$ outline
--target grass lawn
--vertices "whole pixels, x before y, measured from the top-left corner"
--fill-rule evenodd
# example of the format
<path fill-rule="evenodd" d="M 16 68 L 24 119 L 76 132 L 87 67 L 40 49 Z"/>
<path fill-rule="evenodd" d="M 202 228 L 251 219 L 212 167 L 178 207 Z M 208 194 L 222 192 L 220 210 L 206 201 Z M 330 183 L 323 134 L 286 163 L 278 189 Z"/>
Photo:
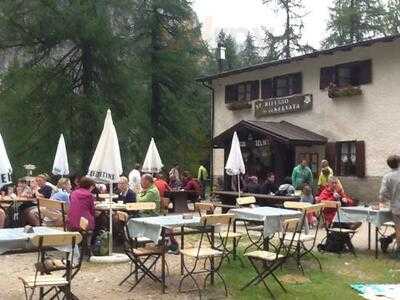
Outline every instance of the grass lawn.
<path fill-rule="evenodd" d="M 340 257 L 335 254 L 318 254 L 324 270 L 320 271 L 316 262 L 311 259 L 305 260 L 305 279 L 297 268 L 292 259 L 284 267 L 282 271 L 278 270 L 275 274 L 279 277 L 289 274 L 295 275 L 307 282 L 301 283 L 283 283 L 289 292 L 286 295 L 275 282 L 272 277 L 267 279 L 267 283 L 277 299 L 333 299 L 337 300 L 348 299 L 362 299 L 351 289 L 350 284 L 359 282 L 366 283 L 398 283 L 400 278 L 400 261 L 396 261 L 382 255 L 376 260 L 371 252 L 367 253 L 357 253 L 357 258 L 349 254 L 345 254 Z M 243 268 L 237 260 L 229 264 L 225 263 L 222 271 L 226 280 L 230 294 L 230 298 L 235 299 L 269 299 L 270 297 L 262 283 L 256 286 L 251 286 L 244 291 L 240 291 L 240 288 L 246 284 L 249 280 L 255 276 L 255 272 L 246 258 L 242 258 L 245 265 Z"/>

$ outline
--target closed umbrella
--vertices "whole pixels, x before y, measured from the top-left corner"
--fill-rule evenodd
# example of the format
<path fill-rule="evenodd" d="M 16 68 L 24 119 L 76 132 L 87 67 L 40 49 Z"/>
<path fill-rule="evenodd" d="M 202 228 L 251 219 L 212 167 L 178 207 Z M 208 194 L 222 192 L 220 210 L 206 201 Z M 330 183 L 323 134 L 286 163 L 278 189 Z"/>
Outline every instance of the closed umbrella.
<path fill-rule="evenodd" d="M 152 138 L 147 152 L 145 158 L 142 168 L 142 172 L 149 173 L 160 173 L 163 166 L 158 150 L 155 143 L 154 138 Z"/>
<path fill-rule="evenodd" d="M 4 142 L 1 133 L 0 135 L 0 188 L 3 186 L 12 182 L 11 173 L 12 175 L 12 168 L 6 151 Z"/>
<path fill-rule="evenodd" d="M 112 255 L 112 206 L 113 183 L 118 181 L 119 177 L 123 171 L 119 145 L 116 130 L 112 120 L 111 110 L 107 110 L 107 113 L 103 129 L 88 171 L 87 175 L 100 181 L 109 183 L 110 187 L 110 197 L 109 201 L 110 211 L 110 225 L 109 248 L 109 255 Z"/>
<path fill-rule="evenodd" d="M 63 134 L 61 134 L 57 148 L 57 149 L 53 165 L 52 172 L 54 175 L 58 175 L 62 176 L 69 175 L 69 167 L 67 153 L 65 141 Z"/>
<path fill-rule="evenodd" d="M 240 196 L 240 174 L 245 174 L 245 167 L 241 151 L 240 144 L 238 137 L 236 132 L 234 132 L 233 138 L 232 140 L 231 147 L 227 162 L 225 168 L 227 174 L 231 176 L 237 176 L 238 186 L 239 198 Z"/>

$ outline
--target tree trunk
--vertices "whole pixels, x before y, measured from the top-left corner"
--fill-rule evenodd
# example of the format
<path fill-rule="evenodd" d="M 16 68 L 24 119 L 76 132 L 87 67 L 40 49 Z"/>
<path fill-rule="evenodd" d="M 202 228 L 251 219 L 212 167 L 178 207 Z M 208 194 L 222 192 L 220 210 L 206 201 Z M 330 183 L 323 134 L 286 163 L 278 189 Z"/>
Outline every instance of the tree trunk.
<path fill-rule="evenodd" d="M 356 42 L 355 38 L 356 32 L 356 24 L 355 10 L 354 12 L 355 5 L 354 0 L 351 0 L 350 4 L 351 14 L 351 18 L 350 23 L 351 21 L 350 28 L 350 43 L 352 43 Z"/>
<path fill-rule="evenodd" d="M 287 1 L 286 4 L 285 8 L 286 10 L 286 24 L 285 35 L 286 43 L 284 53 L 285 51 L 285 58 L 289 58 L 291 57 L 290 44 L 291 40 L 290 23 L 290 12 L 289 1 Z"/>

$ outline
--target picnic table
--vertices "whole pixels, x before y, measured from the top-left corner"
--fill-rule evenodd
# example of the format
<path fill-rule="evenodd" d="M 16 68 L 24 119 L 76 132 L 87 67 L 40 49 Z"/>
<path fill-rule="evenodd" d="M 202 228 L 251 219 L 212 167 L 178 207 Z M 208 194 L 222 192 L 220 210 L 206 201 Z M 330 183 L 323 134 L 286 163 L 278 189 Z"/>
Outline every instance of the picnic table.
<path fill-rule="evenodd" d="M 25 232 L 25 227 L 14 228 L 10 228 L 0 229 L 0 255 L 2 254 L 13 253 L 34 251 L 35 249 L 31 242 L 32 237 L 36 235 L 57 234 L 64 234 L 65 232 L 54 228 L 48 227 L 33 227 L 33 232 L 29 233 Z M 64 246 L 61 251 L 67 251 Z"/>
<path fill-rule="evenodd" d="M 165 275 L 166 261 L 165 256 L 166 246 L 165 248 L 166 230 L 176 228 L 181 228 L 181 248 L 184 249 L 184 232 L 183 227 L 200 225 L 201 218 L 197 216 L 194 216 L 190 219 L 186 219 L 180 214 L 178 215 L 173 215 L 152 217 L 134 218 L 130 219 L 128 223 L 128 230 L 136 236 L 145 237 L 151 239 L 154 243 L 158 243 L 161 235 L 162 245 L 164 245 L 161 258 L 161 272 L 162 292 L 164 295 L 166 286 L 165 283 Z M 181 262 L 183 258 L 181 255 Z"/>
<path fill-rule="evenodd" d="M 236 233 L 236 221 L 246 221 L 262 223 L 263 225 L 263 250 L 268 250 L 270 238 L 276 233 L 281 231 L 281 225 L 284 220 L 292 218 L 302 218 L 303 215 L 300 211 L 273 207 L 256 207 L 252 208 L 238 208 L 232 209 L 228 212 L 235 214 L 234 231 Z M 249 232 L 246 232 L 250 240 L 254 246 L 257 246 L 250 236 Z M 236 255 L 236 249 L 234 246 L 233 254 L 234 252 L 234 258 Z M 237 243 L 233 243 L 234 245 Z"/>
<path fill-rule="evenodd" d="M 110 210 L 110 205 L 109 203 L 101 202 L 96 202 L 95 205 L 95 210 L 103 212 L 106 212 Z M 126 211 L 127 209 L 126 204 L 115 203 L 111 203 L 111 209 L 114 211 Z"/>
<path fill-rule="evenodd" d="M 20 202 L 18 203 L 29 202 L 33 202 L 37 200 L 35 198 L 19 197 L 4 196 L 0 196 L 0 203 L 4 202 L 5 203 Z"/>
<path fill-rule="evenodd" d="M 377 210 L 371 207 L 359 206 L 354 206 L 350 207 L 341 207 L 339 212 L 340 218 L 340 222 L 368 222 L 368 249 L 371 250 L 371 223 L 375 228 L 375 258 L 378 258 L 378 244 L 379 228 L 387 222 L 392 221 L 392 214 L 389 208 L 384 208 Z M 338 222 L 338 217 L 337 213 L 333 222 Z"/>
<path fill-rule="evenodd" d="M 265 206 L 282 207 L 284 202 L 289 201 L 300 201 L 300 196 L 282 196 L 262 194 L 240 193 L 240 197 L 245 197 L 254 196 L 256 199 L 257 205 L 261 206 Z M 220 199 L 222 203 L 222 208 L 223 212 L 229 211 L 229 207 L 233 207 L 236 206 L 236 200 L 239 196 L 239 192 L 229 191 L 214 191 L 212 194 Z"/>
<path fill-rule="evenodd" d="M 188 205 L 188 201 L 196 201 L 197 194 L 195 191 L 177 190 L 172 190 L 170 191 L 166 191 L 165 193 L 165 197 L 169 198 L 172 203 L 173 203 L 173 207 L 170 212 L 177 213 L 184 213 L 189 211 Z"/>

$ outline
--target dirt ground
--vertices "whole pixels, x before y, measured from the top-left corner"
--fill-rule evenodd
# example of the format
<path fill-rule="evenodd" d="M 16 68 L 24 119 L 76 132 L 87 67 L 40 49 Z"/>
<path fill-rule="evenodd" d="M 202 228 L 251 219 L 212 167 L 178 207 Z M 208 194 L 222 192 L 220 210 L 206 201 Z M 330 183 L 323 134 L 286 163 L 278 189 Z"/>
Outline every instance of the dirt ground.
<path fill-rule="evenodd" d="M 129 263 L 117 264 L 112 265 L 108 264 L 96 264 L 84 262 L 81 271 L 73 281 L 72 289 L 75 295 L 84 300 L 105 299 L 175 299 L 199 299 L 196 293 L 179 294 L 176 289 L 180 279 L 180 260 L 179 256 L 173 255 L 168 255 L 167 259 L 169 267 L 169 274 L 167 274 L 168 293 L 162 296 L 160 286 L 149 280 L 143 280 L 141 284 L 129 293 L 129 283 L 122 286 L 117 285 L 128 273 L 130 268 Z M 36 255 L 32 253 L 28 254 L 6 255 L 0 256 L 0 300 L 13 300 L 24 299 L 24 293 L 22 283 L 18 280 L 18 276 L 30 275 L 34 275 L 33 265 L 36 261 Z M 355 237 L 354 242 L 355 247 L 359 249 L 365 249 L 367 246 L 367 226 L 363 225 L 360 231 Z M 207 293 L 205 299 L 225 299 L 222 289 L 213 289 Z M 374 258 L 371 251 L 371 259 Z"/>

